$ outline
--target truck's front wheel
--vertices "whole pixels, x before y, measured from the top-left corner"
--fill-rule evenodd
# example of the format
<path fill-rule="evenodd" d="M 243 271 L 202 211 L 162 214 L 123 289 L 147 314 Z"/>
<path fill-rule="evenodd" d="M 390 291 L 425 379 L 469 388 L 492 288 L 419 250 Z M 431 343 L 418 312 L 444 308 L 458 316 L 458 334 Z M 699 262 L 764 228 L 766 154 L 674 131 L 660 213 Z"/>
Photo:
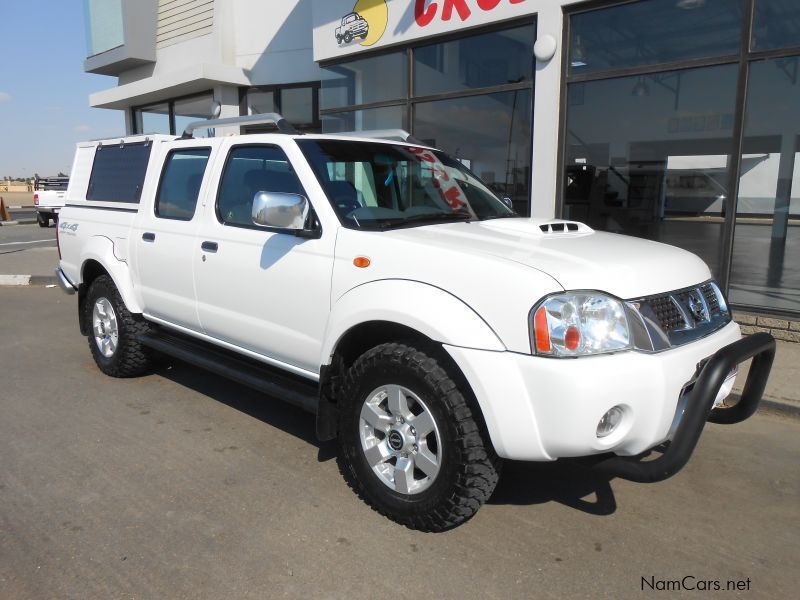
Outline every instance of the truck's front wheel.
<path fill-rule="evenodd" d="M 83 315 L 90 327 L 88 341 L 94 360 L 102 372 L 114 377 L 130 377 L 140 375 L 148 369 L 151 363 L 150 351 L 139 343 L 138 336 L 147 332 L 149 326 L 146 321 L 130 313 L 124 303 L 112 279 L 107 275 L 102 275 L 93 281 L 89 289 L 83 308 L 87 312 Z"/>
<path fill-rule="evenodd" d="M 341 395 L 339 437 L 341 467 L 346 479 L 365 501 L 384 515 L 411 528 L 429 531 L 440 531 L 454 527 L 471 518 L 492 493 L 498 480 L 499 461 L 490 444 L 481 433 L 472 410 L 454 381 L 435 358 L 411 346 L 400 344 L 382 344 L 363 354 L 348 371 Z"/>

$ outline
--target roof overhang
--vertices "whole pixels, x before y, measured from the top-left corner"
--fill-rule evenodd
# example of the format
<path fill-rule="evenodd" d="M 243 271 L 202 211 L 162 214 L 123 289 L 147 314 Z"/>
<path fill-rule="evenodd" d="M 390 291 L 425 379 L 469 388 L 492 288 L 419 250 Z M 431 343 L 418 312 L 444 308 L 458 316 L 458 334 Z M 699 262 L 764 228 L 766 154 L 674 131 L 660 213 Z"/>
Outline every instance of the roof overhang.
<path fill-rule="evenodd" d="M 177 71 L 153 76 L 92 94 L 89 96 L 90 105 L 97 108 L 120 109 L 157 102 L 176 97 L 205 91 L 219 85 L 246 86 L 250 85 L 250 80 L 245 70 L 227 65 L 199 64 Z"/>

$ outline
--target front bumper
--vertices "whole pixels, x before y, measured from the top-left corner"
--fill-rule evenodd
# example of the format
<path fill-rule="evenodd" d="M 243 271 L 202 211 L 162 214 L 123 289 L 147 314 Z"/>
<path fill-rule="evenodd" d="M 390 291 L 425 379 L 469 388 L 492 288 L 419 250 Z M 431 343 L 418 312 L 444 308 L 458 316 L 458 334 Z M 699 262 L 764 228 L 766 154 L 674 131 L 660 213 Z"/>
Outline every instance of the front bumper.
<path fill-rule="evenodd" d="M 493 444 L 499 456 L 509 459 L 543 461 L 563 458 L 613 453 L 619 456 L 636 456 L 660 444 L 679 431 L 673 427 L 679 408 L 679 400 L 688 383 L 697 376 L 698 365 L 716 355 L 718 351 L 739 341 L 741 337 L 738 325 L 730 323 L 718 332 L 689 344 L 656 354 L 630 352 L 573 359 L 556 359 L 505 352 L 494 352 L 445 346 L 466 377 L 480 405 Z M 602 438 L 597 438 L 597 425 L 604 414 L 614 406 L 621 406 L 624 412 L 622 421 L 612 434 Z M 717 399 L 718 393 L 735 362 L 719 383 L 711 402 Z M 692 400 L 680 409 L 694 403 L 698 393 L 692 392 Z M 695 390 L 701 383 L 702 373 L 695 383 Z"/>
<path fill-rule="evenodd" d="M 776 347 L 774 338 L 766 333 L 758 333 L 724 347 L 715 353 L 699 370 L 699 375 L 692 389 L 685 409 L 675 432 L 662 455 L 655 460 L 645 461 L 638 457 L 613 457 L 594 465 L 596 469 L 611 475 L 639 482 L 652 482 L 667 479 L 679 471 L 688 461 L 697 443 L 707 421 L 723 424 L 734 424 L 749 418 L 757 409 L 764 391 L 774 358 Z M 740 363 L 751 358 L 753 359 L 739 403 L 730 408 L 714 407 L 715 399 L 728 373 Z"/>

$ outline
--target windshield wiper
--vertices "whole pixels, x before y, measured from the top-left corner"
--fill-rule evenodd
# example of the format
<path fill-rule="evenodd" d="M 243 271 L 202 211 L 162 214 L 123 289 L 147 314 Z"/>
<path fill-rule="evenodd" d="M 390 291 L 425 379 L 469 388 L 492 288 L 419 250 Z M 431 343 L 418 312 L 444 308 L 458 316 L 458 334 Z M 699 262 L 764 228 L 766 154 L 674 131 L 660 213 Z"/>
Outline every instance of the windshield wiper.
<path fill-rule="evenodd" d="M 483 221 L 488 220 L 507 218 L 519 218 L 523 216 L 516 213 L 509 213 L 511 214 L 489 215 L 479 219 Z"/>
<path fill-rule="evenodd" d="M 407 224 L 411 225 L 423 222 L 463 222 L 475 220 L 469 212 L 453 212 L 451 213 L 428 213 L 418 214 L 402 218 L 387 220 L 380 223 L 381 227 L 401 227 Z"/>

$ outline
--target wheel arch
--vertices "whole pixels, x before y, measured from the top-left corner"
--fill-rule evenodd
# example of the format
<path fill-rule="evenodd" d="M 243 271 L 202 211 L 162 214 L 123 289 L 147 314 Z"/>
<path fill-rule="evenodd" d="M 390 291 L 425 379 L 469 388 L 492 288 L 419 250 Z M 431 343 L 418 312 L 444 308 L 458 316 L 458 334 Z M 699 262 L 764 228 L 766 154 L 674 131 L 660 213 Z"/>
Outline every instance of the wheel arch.
<path fill-rule="evenodd" d="M 486 350 L 501 351 L 506 349 L 498 335 L 480 315 L 460 298 L 440 288 L 418 281 L 399 279 L 385 279 L 366 283 L 353 288 L 341 296 L 332 307 L 323 342 L 320 365 L 329 365 L 339 344 L 352 329 L 370 323 L 390 324 L 394 327 L 404 327 L 437 342 L 458 346 Z"/>
<path fill-rule="evenodd" d="M 491 444 L 491 437 L 480 404 L 465 375 L 457 363 L 443 347 L 441 342 L 432 339 L 423 333 L 406 325 L 390 321 L 376 320 L 361 322 L 349 329 L 338 341 L 333 351 L 330 364 L 322 367 L 320 374 L 320 395 L 317 413 L 316 425 L 318 438 L 323 441 L 333 439 L 338 436 L 338 396 L 344 374 L 360 356 L 372 348 L 384 343 L 402 343 L 416 348 L 436 359 L 457 384 L 471 410 L 485 440 Z"/>
<path fill-rule="evenodd" d="M 121 261 L 115 257 L 113 242 L 104 236 L 94 236 L 88 244 L 81 256 L 80 277 L 78 289 L 79 301 L 79 326 L 82 334 L 88 335 L 88 326 L 85 320 L 85 314 L 84 305 L 88 290 L 94 280 L 103 275 L 108 275 L 114 283 L 127 309 L 134 314 L 140 314 L 142 309 L 134 291 L 130 270 L 127 263 Z"/>

